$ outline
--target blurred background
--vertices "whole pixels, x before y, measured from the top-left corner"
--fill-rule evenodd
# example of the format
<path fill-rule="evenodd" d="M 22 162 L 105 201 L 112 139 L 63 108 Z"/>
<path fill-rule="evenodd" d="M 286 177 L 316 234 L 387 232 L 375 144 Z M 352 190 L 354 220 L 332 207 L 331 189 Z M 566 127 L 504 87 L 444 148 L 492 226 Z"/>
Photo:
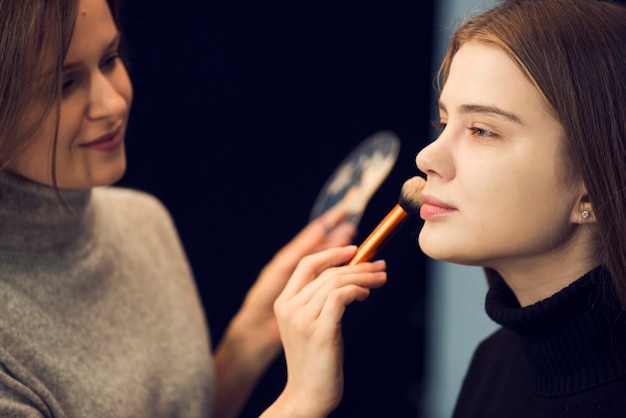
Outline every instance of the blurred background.
<path fill-rule="evenodd" d="M 403 181 L 419 173 L 414 164 L 414 155 L 434 137 L 431 128 L 435 99 L 433 80 L 455 18 L 476 4 L 470 1 L 396 0 L 291 1 L 122 0 L 122 21 L 135 97 L 127 139 L 129 170 L 120 185 L 145 190 L 159 197 L 171 212 L 188 255 L 209 320 L 214 346 L 263 265 L 308 222 L 310 210 L 321 187 L 344 157 L 365 138 L 380 130 L 391 130 L 399 136 L 402 145 L 396 165 L 368 206 L 360 225 L 357 243 L 362 241 L 397 201 Z M 332 417 L 441 418 L 449 416 L 469 358 L 477 342 L 493 327 L 482 310 L 486 285 L 479 271 L 429 262 L 416 246 L 419 218 L 413 216 L 379 255 L 388 261 L 388 285 L 373 292 L 368 300 L 350 306 L 343 321 L 345 344 L 345 396 Z M 241 417 L 255 417 L 281 392 L 285 379 L 284 361 L 280 357 L 259 384 Z"/>

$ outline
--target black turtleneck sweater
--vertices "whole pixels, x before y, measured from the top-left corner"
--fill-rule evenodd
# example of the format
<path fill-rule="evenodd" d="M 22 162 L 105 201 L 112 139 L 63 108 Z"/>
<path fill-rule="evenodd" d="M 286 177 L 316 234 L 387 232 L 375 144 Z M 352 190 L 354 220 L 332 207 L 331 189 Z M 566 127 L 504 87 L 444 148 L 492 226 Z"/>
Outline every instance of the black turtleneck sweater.
<path fill-rule="evenodd" d="M 464 381 L 453 416 L 457 418 L 475 417 L 486 418 L 578 417 L 593 418 L 626 417 L 626 316 L 620 307 L 606 268 L 598 267 L 552 297 L 527 307 L 521 308 L 514 294 L 501 278 L 490 287 L 486 301 L 486 309 L 489 316 L 503 327 L 480 344 L 475 353 Z"/>

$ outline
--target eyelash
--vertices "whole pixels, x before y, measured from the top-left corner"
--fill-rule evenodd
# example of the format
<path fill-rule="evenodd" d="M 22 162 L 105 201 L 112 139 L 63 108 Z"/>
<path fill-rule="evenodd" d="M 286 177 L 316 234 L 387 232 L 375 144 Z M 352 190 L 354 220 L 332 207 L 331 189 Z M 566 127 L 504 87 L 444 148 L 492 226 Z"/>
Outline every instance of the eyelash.
<path fill-rule="evenodd" d="M 474 127 L 469 128 L 469 129 L 472 134 L 472 135 L 485 138 L 494 138 L 498 137 L 498 135 L 491 131 L 482 128 Z"/>
<path fill-rule="evenodd" d="M 120 53 L 117 51 L 106 57 L 100 67 L 106 69 L 113 69 L 115 65 L 120 57 Z"/>
<path fill-rule="evenodd" d="M 443 131 L 445 129 L 446 125 L 446 123 L 440 121 L 432 120 L 431 123 L 433 127 L 439 131 Z"/>
<path fill-rule="evenodd" d="M 470 131 L 471 135 L 484 138 L 497 138 L 498 134 L 486 129 L 477 127 L 469 127 L 468 130 Z M 435 128 L 440 132 L 446 128 L 447 124 L 443 122 L 433 120 L 431 122 L 434 128 Z"/>

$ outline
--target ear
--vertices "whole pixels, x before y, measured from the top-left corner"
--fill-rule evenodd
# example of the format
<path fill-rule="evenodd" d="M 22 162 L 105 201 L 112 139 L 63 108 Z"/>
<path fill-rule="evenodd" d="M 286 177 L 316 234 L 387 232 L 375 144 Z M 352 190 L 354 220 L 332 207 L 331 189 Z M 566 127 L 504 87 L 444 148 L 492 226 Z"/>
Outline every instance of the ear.
<path fill-rule="evenodd" d="M 596 218 L 584 184 L 581 187 L 581 191 L 578 199 L 572 210 L 570 218 L 571 222 L 577 224 L 587 224 L 596 223 Z"/>

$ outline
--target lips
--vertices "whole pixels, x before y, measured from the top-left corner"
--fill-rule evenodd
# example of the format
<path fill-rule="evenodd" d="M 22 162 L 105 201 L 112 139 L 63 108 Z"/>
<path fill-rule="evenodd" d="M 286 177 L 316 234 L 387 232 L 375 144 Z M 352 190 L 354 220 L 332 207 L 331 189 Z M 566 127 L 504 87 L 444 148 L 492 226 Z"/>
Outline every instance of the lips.
<path fill-rule="evenodd" d="M 448 215 L 457 211 L 457 209 L 451 206 L 446 204 L 439 200 L 433 197 L 429 196 L 424 196 L 424 203 L 420 209 L 420 217 L 425 220 L 431 220 Z"/>
<path fill-rule="evenodd" d="M 80 145 L 80 147 L 95 151 L 108 152 L 112 151 L 118 148 L 121 144 L 123 140 L 122 130 L 123 129 L 119 128 L 96 139 Z"/>

